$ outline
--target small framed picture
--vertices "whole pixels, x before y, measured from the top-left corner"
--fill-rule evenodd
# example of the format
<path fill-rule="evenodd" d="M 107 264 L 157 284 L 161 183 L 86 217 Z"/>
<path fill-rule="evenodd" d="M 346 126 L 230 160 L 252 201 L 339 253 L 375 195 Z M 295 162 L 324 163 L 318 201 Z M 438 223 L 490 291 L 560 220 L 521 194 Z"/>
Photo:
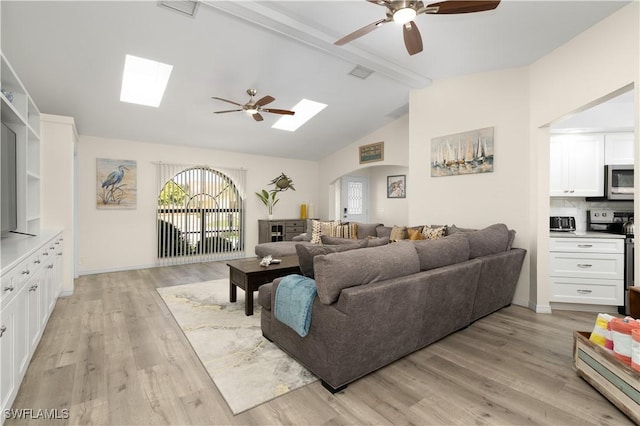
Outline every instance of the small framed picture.
<path fill-rule="evenodd" d="M 392 176 L 387 176 L 387 198 L 406 198 L 406 175 L 394 175 Z"/>
<path fill-rule="evenodd" d="M 362 164 L 384 160 L 384 142 L 372 143 L 374 144 L 364 145 L 359 147 L 359 163 Z"/>

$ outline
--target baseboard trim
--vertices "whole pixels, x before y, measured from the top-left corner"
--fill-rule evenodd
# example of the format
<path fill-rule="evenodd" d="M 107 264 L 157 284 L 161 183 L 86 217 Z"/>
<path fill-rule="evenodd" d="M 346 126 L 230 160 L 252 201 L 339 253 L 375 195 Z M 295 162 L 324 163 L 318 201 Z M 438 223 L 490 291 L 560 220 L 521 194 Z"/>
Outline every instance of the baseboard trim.
<path fill-rule="evenodd" d="M 70 290 L 61 291 L 58 297 L 67 297 L 73 295 L 74 291 L 72 290 L 74 289 Z"/>
<path fill-rule="evenodd" d="M 89 270 L 79 270 L 78 273 L 79 276 L 87 275 L 91 275 L 105 273 L 126 271 L 144 269 L 156 268 L 159 265 L 155 264 L 141 265 L 135 265 L 119 267 L 99 269 Z"/>
<path fill-rule="evenodd" d="M 539 305 L 532 302 L 532 303 L 529 304 L 529 308 L 535 312 L 537 313 L 544 314 L 550 314 L 552 313 L 552 309 L 550 305 Z"/>

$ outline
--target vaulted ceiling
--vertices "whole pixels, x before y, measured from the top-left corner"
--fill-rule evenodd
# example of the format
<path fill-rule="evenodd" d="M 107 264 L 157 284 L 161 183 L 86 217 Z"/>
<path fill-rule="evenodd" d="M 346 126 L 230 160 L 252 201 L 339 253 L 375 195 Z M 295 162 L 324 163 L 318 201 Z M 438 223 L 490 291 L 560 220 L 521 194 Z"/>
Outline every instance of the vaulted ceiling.
<path fill-rule="evenodd" d="M 42 112 L 75 117 L 80 134 L 314 160 L 322 158 L 407 113 L 410 90 L 429 86 L 431 80 L 530 64 L 628 3 L 623 1 L 504 1 L 493 11 L 461 15 L 420 15 L 415 19 L 423 38 L 424 52 L 410 57 L 405 50 L 401 28 L 390 23 L 344 46 L 338 47 L 332 43 L 350 32 L 384 17 L 384 7 L 363 0 L 343 1 L 201 1 L 193 18 L 159 6 L 156 1 L 1 1 L 3 51 Z M 139 56 L 170 64 L 174 66 L 166 92 L 159 109 L 119 102 L 125 54 Z M 277 99 L 268 107 L 290 109 L 304 97 L 329 106 L 295 133 L 270 128 L 279 116 L 266 113 L 264 122 L 256 122 L 243 113 L 213 114 L 230 106 L 210 98 L 216 96 L 243 103 L 248 100 L 246 89 L 257 88 L 258 96 L 271 95 Z M 362 80 L 349 74 L 358 64 L 375 72 Z"/>

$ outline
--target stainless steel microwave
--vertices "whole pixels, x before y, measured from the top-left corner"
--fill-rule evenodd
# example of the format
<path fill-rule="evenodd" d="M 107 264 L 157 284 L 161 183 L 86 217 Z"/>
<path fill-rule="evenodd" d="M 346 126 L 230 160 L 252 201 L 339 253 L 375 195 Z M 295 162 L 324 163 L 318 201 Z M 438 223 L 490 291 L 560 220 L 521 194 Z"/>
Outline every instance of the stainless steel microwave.
<path fill-rule="evenodd" d="M 605 195 L 608 200 L 634 200 L 634 165 L 607 165 L 605 171 L 605 180 L 606 184 L 605 191 Z"/>

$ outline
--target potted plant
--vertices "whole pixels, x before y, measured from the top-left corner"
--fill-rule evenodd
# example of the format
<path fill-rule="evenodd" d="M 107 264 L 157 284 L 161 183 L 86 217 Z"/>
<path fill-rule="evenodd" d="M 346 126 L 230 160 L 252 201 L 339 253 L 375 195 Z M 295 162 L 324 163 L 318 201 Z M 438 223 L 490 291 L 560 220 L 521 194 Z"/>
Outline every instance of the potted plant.
<path fill-rule="evenodd" d="M 267 207 L 269 219 L 272 219 L 273 213 L 273 208 L 279 200 L 277 197 L 277 191 L 271 191 L 269 192 L 263 189 L 261 192 L 256 192 L 256 194 L 263 204 Z"/>

